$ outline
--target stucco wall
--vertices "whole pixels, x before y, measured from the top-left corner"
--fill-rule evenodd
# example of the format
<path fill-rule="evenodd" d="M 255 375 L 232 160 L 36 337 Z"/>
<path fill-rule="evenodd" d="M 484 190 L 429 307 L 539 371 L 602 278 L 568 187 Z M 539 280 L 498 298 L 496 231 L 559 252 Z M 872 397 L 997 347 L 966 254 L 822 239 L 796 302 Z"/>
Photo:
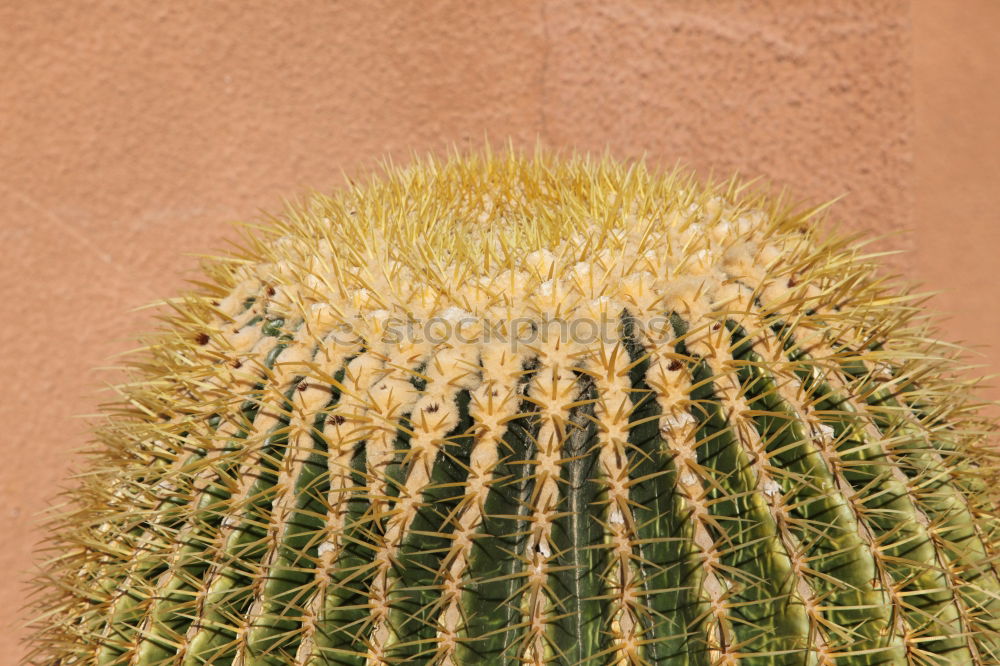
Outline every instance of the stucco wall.
<path fill-rule="evenodd" d="M 990 70 L 1000 54 L 989 29 L 1000 19 L 1000 5 L 988 0 L 908 4 L 905 0 L 809 2 L 695 1 L 398 2 L 250 2 L 0 1 L 0 259 L 2 358 L 0 466 L 0 628 L 15 622 L 36 534 L 31 527 L 78 460 L 72 452 L 87 441 L 82 418 L 111 395 L 98 389 L 115 374 L 93 370 L 134 346 L 130 336 L 153 325 L 151 312 L 131 309 L 180 291 L 198 264 L 189 253 L 217 251 L 233 233 L 224 222 L 279 208 L 282 197 L 337 186 L 346 174 L 362 174 L 384 155 L 403 162 L 411 152 L 443 152 L 450 144 L 480 146 L 485 132 L 494 140 L 602 151 L 668 166 L 678 161 L 704 173 L 760 175 L 814 203 L 844 195 L 833 216 L 855 228 L 890 234 L 879 247 L 906 250 L 892 265 L 909 275 L 949 291 L 936 304 L 955 313 L 946 336 L 975 344 L 990 343 L 1000 324 L 994 256 L 999 249 L 997 196 L 989 187 L 1000 182 L 997 75 Z M 20 630 L 0 631 L 0 663 L 15 662 Z M 988 371 L 1000 370 L 1000 345 L 982 357 Z"/>

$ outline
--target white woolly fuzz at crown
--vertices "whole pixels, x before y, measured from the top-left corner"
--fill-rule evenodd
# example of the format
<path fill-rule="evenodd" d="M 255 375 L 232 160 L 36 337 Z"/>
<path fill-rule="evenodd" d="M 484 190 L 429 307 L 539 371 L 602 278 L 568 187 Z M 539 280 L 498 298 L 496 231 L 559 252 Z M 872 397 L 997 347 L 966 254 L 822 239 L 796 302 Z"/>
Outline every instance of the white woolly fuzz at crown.
<path fill-rule="evenodd" d="M 534 218 L 529 209 L 517 210 L 517 200 L 495 203 L 491 219 L 470 221 L 458 210 L 446 211 L 432 228 L 401 210 L 358 231 L 359 217 L 323 228 L 322 251 L 317 253 L 313 236 L 288 234 L 263 249 L 277 253 L 270 262 L 236 269 L 241 279 L 219 307 L 229 310 L 263 283 L 276 291 L 270 303 L 273 312 L 288 311 L 288 316 L 302 316 L 341 340 L 353 339 L 368 345 L 383 341 L 438 344 L 499 344 L 535 346 L 547 335 L 607 342 L 614 340 L 621 313 L 630 312 L 639 324 L 662 329 L 663 312 L 702 314 L 718 308 L 720 298 L 728 298 L 734 281 L 760 282 L 768 267 L 793 240 L 773 230 L 773 221 L 762 211 L 715 197 L 677 205 L 677 209 L 642 210 L 642 199 L 629 200 L 627 192 L 616 199 L 616 206 L 631 206 L 636 212 L 612 215 L 618 208 L 548 221 Z M 440 229 L 452 227 L 453 241 L 441 247 L 406 245 L 398 241 Z M 550 246 L 531 249 L 548 236 L 552 238 Z M 495 201 L 505 201 L 506 191 L 494 194 Z"/>

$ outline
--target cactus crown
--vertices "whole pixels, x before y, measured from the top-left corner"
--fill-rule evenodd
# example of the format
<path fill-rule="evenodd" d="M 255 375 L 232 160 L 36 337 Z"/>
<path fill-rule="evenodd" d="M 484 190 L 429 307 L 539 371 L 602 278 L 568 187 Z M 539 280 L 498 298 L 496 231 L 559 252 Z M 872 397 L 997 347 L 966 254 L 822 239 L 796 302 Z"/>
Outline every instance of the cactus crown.
<path fill-rule="evenodd" d="M 641 164 L 489 153 L 420 162 L 329 197 L 317 196 L 249 234 L 242 253 L 212 262 L 197 293 L 169 302 L 174 312 L 134 365 L 139 373 L 99 428 L 97 461 L 54 528 L 32 658 L 41 664 L 717 664 L 869 664 L 996 663 L 1000 658 L 995 458 L 985 442 L 993 424 L 977 415 L 949 347 L 931 341 L 915 300 L 891 290 L 847 239 L 821 239 L 809 212 L 746 191 L 737 181 L 702 188 L 690 176 L 650 174 Z"/>

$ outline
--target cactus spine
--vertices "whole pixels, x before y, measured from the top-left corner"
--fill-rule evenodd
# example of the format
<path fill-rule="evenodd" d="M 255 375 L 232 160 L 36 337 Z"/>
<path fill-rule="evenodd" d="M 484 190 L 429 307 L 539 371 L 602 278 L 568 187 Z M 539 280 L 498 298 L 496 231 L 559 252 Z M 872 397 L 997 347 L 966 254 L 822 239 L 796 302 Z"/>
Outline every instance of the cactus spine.
<path fill-rule="evenodd" d="M 984 664 L 1000 662 L 996 457 L 987 444 L 992 427 L 954 375 L 955 353 L 930 340 L 917 303 L 874 277 L 872 264 L 844 239 L 821 239 L 814 217 L 732 183 L 703 188 L 688 176 L 651 174 L 640 164 L 487 153 L 418 163 L 329 197 L 315 197 L 248 235 L 243 253 L 211 262 L 198 292 L 172 302 L 167 324 L 134 364 L 138 374 L 98 430 L 99 457 L 53 532 L 31 660 L 40 664 L 746 664 Z"/>

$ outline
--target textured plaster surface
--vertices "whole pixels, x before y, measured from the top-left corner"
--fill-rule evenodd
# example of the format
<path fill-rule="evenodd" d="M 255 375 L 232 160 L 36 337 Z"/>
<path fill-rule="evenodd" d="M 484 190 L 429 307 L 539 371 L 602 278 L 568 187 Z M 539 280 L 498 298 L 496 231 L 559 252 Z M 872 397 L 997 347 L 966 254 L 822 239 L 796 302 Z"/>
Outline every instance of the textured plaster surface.
<path fill-rule="evenodd" d="M 1000 44 L 996 32 L 1000 22 L 1000 3 L 993 0 L 965 0 L 945 3 L 918 2 L 914 9 L 915 73 L 915 159 L 912 274 L 930 289 L 941 291 L 931 304 L 948 317 L 941 325 L 950 337 L 971 347 L 978 353 L 969 360 L 980 366 L 972 374 L 1000 374 L 1000 186 Z M 993 379 L 987 396 L 1000 400 L 999 382 Z"/>
<path fill-rule="evenodd" d="M 410 154 L 481 145 L 485 133 L 493 140 L 610 152 L 621 158 L 645 156 L 654 165 L 686 164 L 704 174 L 760 176 L 814 204 L 845 194 L 833 216 L 853 228 L 891 234 L 879 246 L 913 251 L 894 267 L 952 288 L 937 304 L 958 314 L 948 334 L 975 343 L 990 341 L 980 322 L 1000 324 L 993 256 L 998 248 L 996 195 L 987 188 L 997 175 L 997 93 L 984 94 L 997 7 L 988 0 L 965 0 L 967 11 L 894 0 L 809 3 L 793 1 L 501 2 L 239 2 L 21 2 L 0 0 L 0 277 L 5 292 L 0 304 L 3 438 L 0 442 L 0 571 L 0 657 L 0 664 L 17 661 L 18 618 L 40 511 L 81 461 L 72 452 L 87 443 L 84 416 L 113 394 L 101 386 L 114 380 L 115 355 L 135 347 L 134 335 L 155 325 L 151 310 L 129 311 L 180 291 L 197 274 L 194 253 L 218 251 L 235 235 L 225 222 L 280 208 L 282 198 L 335 187 L 347 176 L 362 177 L 384 156 L 404 162 Z M 996 348 L 985 358 L 991 369 L 1000 367 Z"/>

